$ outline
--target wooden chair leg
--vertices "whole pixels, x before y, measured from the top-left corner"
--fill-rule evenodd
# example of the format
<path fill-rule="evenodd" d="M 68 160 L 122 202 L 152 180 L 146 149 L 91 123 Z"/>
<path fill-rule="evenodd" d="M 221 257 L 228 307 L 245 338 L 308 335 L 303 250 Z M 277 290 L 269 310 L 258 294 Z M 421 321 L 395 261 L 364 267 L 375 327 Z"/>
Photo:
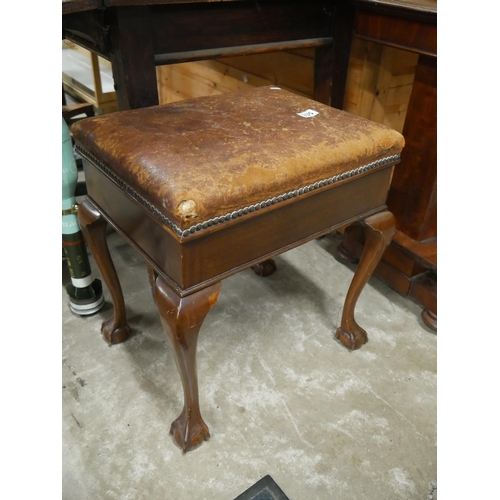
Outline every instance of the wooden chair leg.
<path fill-rule="evenodd" d="M 196 361 L 196 353 L 198 334 L 205 317 L 218 298 L 221 286 L 220 282 L 181 299 L 165 282 L 160 275 L 156 279 L 156 301 L 159 311 L 162 324 L 170 343 L 183 386 L 184 394 L 184 407 L 179 417 L 173 421 L 170 431 L 176 443 L 186 452 L 194 448 L 210 437 L 208 428 L 200 414 Z"/>
<path fill-rule="evenodd" d="M 374 215 L 365 219 L 362 223 L 365 233 L 365 247 L 347 294 L 342 315 L 341 325 L 337 330 L 335 336 L 346 347 L 352 350 L 358 349 L 369 340 L 367 334 L 356 322 L 354 318 L 354 312 L 357 301 L 364 287 L 374 271 L 391 240 L 395 231 L 395 222 L 394 217 L 391 212 L 386 211 Z"/>
<path fill-rule="evenodd" d="M 106 232 L 107 223 L 100 213 L 90 201 L 86 199 L 79 206 L 78 217 L 81 228 L 87 243 L 93 255 L 97 265 L 111 295 L 114 308 L 113 314 L 110 318 L 103 322 L 101 329 L 103 336 L 109 345 L 120 343 L 128 338 L 130 334 L 130 328 L 126 320 L 125 306 L 121 286 L 113 262 L 110 255 L 107 243 Z"/>

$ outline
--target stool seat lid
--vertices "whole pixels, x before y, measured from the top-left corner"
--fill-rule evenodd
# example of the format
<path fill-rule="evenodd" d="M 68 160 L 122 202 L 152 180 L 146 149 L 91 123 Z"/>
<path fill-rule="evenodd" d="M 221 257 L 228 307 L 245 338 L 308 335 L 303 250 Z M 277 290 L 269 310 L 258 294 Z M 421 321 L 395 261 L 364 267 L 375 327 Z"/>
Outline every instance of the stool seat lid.
<path fill-rule="evenodd" d="M 78 148 L 87 159 L 101 167 L 114 179 L 118 179 L 172 224 L 180 234 L 198 225 L 288 194 L 310 185 L 346 175 L 362 175 L 362 166 L 375 165 L 388 158 L 395 162 L 405 142 L 401 134 L 384 126 L 273 86 L 269 86 L 182 101 L 175 103 L 125 111 L 84 119 L 73 125 L 72 130 Z"/>

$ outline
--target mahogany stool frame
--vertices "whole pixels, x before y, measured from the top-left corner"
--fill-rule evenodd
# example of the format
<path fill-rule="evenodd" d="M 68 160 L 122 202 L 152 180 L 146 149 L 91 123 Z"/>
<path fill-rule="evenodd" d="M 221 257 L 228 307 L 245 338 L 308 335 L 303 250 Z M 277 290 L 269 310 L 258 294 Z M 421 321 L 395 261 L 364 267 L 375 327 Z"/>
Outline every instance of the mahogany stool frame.
<path fill-rule="evenodd" d="M 223 279 L 335 230 L 359 221 L 364 227 L 366 238 L 365 248 L 346 296 L 341 323 L 334 336 L 348 349 L 358 349 L 368 341 L 367 333 L 355 322 L 354 313 L 357 300 L 391 240 L 395 227 L 394 217 L 387 209 L 385 202 L 394 164 L 399 161 L 399 154 L 359 168 L 354 176 L 350 173 L 318 183 L 284 197 L 264 201 L 258 206 L 247 207 L 244 219 L 233 213 L 216 221 L 180 234 L 167 225 L 168 221 L 160 222 L 152 207 L 132 193 L 106 170 L 94 157 L 90 162 L 84 151 L 79 151 L 83 155 L 88 195 L 79 208 L 78 217 L 84 235 L 110 293 L 114 307 L 113 315 L 102 324 L 102 334 L 110 345 L 124 341 L 130 333 L 121 286 L 107 244 L 107 224 L 111 225 L 146 261 L 154 298 L 178 368 L 184 391 L 184 407 L 179 417 L 172 423 L 171 432 L 176 442 L 185 453 L 209 438 L 209 431 L 200 413 L 196 361 L 196 349 L 199 330 L 208 312 L 218 299 Z"/>

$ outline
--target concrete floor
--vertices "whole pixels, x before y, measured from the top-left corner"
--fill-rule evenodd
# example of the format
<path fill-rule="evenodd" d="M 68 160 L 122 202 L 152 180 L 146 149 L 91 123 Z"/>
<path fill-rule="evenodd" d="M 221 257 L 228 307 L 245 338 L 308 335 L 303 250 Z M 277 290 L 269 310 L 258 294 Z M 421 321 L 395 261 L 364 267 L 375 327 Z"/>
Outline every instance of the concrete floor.
<path fill-rule="evenodd" d="M 111 231 L 108 242 L 122 283 L 133 336 L 123 343 L 109 348 L 100 335 L 100 323 L 111 314 L 110 295 L 105 287 L 106 306 L 92 317 L 78 317 L 70 312 L 66 292 L 62 289 L 63 500 L 113 499 L 164 499 L 231 500 L 269 473 L 291 500 L 336 499 L 437 499 L 436 418 L 436 335 L 420 321 L 420 308 L 373 277 L 358 300 L 357 320 L 368 332 L 371 341 L 358 351 L 349 352 L 332 336 L 340 322 L 343 301 L 354 270 L 333 258 L 339 235 L 316 240 L 276 258 L 278 272 L 265 279 L 248 270 L 224 281 L 219 299 L 207 317 L 201 331 L 198 348 L 198 368 L 202 413 L 211 431 L 211 439 L 185 456 L 169 435 L 170 422 L 180 414 L 183 399 L 180 380 L 150 292 L 145 264 L 117 234 Z M 63 261 L 63 286 L 70 280 Z M 92 259 L 94 275 L 101 277 Z"/>

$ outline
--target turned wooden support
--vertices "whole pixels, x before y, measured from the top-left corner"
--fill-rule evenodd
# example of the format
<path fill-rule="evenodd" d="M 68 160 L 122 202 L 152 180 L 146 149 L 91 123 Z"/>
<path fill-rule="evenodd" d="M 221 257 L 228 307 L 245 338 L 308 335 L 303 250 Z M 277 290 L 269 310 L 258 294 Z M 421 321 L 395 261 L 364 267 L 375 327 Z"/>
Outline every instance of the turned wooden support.
<path fill-rule="evenodd" d="M 208 428 L 201 416 L 199 405 L 199 400 L 196 361 L 197 340 L 200 328 L 207 314 L 218 298 L 221 286 L 220 282 L 199 291 L 191 295 L 181 298 L 165 283 L 160 275 L 156 279 L 156 301 L 159 311 L 163 327 L 169 340 L 182 383 L 184 392 L 184 407 L 179 417 L 173 421 L 170 431 L 176 443 L 186 452 L 194 448 L 210 437 Z"/>
<path fill-rule="evenodd" d="M 335 336 L 346 347 L 352 350 L 358 349 L 369 340 L 366 331 L 357 324 L 354 318 L 354 312 L 357 301 L 364 287 L 373 273 L 383 254 L 390 242 L 395 231 L 395 222 L 394 217 L 391 212 L 386 211 L 369 217 L 362 221 L 365 233 L 365 247 L 347 294 L 342 315 L 341 325 L 337 330 Z"/>
<path fill-rule="evenodd" d="M 87 198 L 79 205 L 78 218 L 82 231 L 95 260 L 101 274 L 108 288 L 111 295 L 114 308 L 113 315 L 102 324 L 101 329 L 103 336 L 109 345 L 120 343 L 128 338 L 130 334 L 130 328 L 126 320 L 125 306 L 121 286 L 112 260 L 108 249 L 106 233 L 107 221 L 103 218 L 101 214 Z"/>

